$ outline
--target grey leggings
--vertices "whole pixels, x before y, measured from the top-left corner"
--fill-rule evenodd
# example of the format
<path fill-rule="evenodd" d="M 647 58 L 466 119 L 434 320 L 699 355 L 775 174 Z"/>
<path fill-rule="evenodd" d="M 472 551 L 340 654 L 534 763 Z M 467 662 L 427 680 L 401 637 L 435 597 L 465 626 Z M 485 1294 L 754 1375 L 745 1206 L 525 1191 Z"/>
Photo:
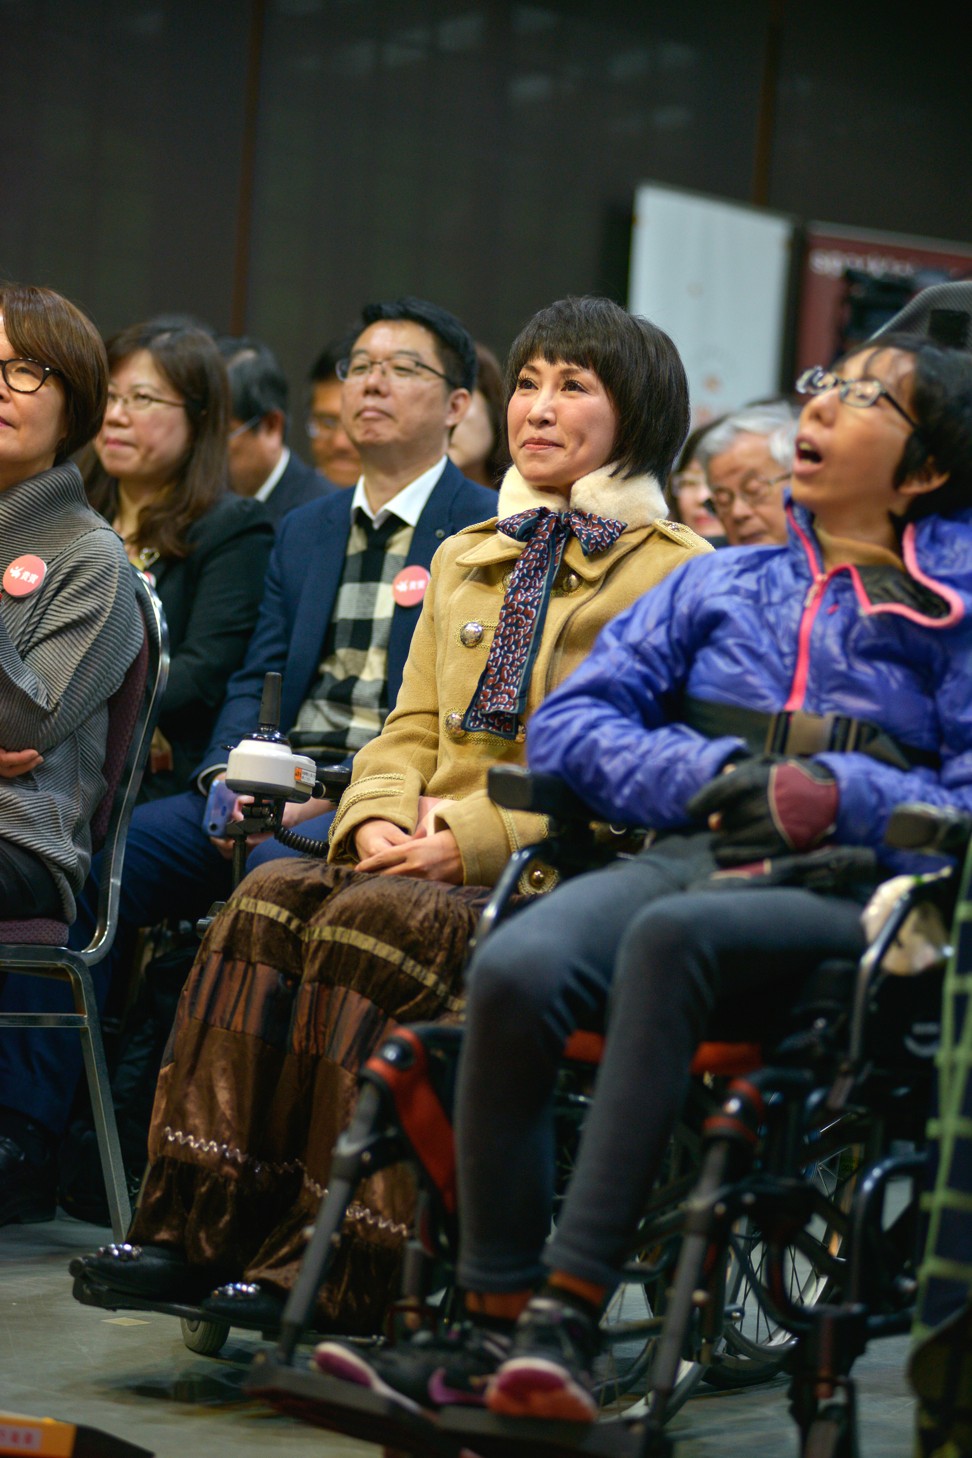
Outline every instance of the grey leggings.
<path fill-rule="evenodd" d="M 675 837 L 639 858 L 576 878 L 512 917 L 489 938 L 471 965 L 466 1039 L 460 1067 L 457 1108 L 461 1240 L 459 1282 L 466 1290 L 503 1292 L 524 1289 L 540 1281 L 545 1264 L 610 1288 L 615 1283 L 679 1110 L 694 1049 L 704 1034 L 756 1038 L 791 1000 L 806 976 L 826 958 L 857 958 L 863 949 L 859 902 L 793 888 L 689 889 L 706 865 L 705 837 Z M 606 1049 L 568 1196 L 549 1249 L 554 1158 L 553 1092 L 564 1041 L 578 1027 L 602 1027 L 611 995 Z"/>

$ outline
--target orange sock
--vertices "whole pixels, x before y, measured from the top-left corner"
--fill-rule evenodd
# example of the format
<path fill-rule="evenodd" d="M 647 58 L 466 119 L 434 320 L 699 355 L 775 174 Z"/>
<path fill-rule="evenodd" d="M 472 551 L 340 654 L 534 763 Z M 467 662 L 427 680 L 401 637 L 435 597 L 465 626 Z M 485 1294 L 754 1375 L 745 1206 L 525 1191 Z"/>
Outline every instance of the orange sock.
<path fill-rule="evenodd" d="M 597 1311 L 601 1310 L 608 1288 L 579 1278 L 567 1272 L 554 1270 L 550 1275 L 547 1283 L 549 1288 L 563 1291 L 579 1297 Z"/>
<path fill-rule="evenodd" d="M 465 1309 L 472 1316 L 486 1317 L 490 1319 L 515 1323 L 534 1293 L 532 1288 L 520 1291 L 505 1293 L 483 1293 L 466 1291 L 464 1298 Z"/>

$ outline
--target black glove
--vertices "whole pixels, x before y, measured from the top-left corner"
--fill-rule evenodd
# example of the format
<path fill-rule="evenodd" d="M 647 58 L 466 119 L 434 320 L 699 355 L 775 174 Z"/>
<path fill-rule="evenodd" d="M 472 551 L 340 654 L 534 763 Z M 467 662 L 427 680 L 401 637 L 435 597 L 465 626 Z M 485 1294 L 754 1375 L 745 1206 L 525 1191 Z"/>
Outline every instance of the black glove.
<path fill-rule="evenodd" d="M 748 864 L 765 858 L 809 850 L 824 842 L 835 829 L 840 789 L 828 768 L 812 760 L 787 759 L 774 761 L 752 760 L 716 777 L 692 798 L 687 807 L 691 816 L 707 821 L 712 815 L 719 818 L 713 852 L 718 865 L 733 866 Z"/>

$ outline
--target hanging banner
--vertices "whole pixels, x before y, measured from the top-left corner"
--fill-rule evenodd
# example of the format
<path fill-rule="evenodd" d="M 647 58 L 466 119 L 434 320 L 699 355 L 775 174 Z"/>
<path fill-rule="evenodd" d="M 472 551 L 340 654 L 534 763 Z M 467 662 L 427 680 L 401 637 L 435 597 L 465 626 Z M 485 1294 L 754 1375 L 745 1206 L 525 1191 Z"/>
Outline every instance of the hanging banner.
<path fill-rule="evenodd" d="M 630 262 L 629 309 L 650 319 L 673 337 L 688 374 L 693 424 L 698 424 L 755 400 L 780 393 L 787 306 L 793 251 L 794 221 L 788 216 L 655 184 L 637 187 Z"/>

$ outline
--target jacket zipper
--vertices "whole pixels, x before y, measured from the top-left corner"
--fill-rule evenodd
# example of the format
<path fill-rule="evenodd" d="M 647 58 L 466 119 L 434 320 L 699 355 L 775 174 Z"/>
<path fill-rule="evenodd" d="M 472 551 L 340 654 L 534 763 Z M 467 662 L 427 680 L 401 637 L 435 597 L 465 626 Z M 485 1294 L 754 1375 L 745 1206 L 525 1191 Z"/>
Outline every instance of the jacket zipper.
<path fill-rule="evenodd" d="M 804 534 L 795 518 L 791 517 L 791 522 L 805 552 L 812 579 L 804 598 L 798 635 L 797 658 L 788 698 L 784 707 L 785 712 L 803 708 L 809 674 L 810 640 L 813 628 L 827 584 L 833 572 L 822 571 L 810 542 Z"/>

